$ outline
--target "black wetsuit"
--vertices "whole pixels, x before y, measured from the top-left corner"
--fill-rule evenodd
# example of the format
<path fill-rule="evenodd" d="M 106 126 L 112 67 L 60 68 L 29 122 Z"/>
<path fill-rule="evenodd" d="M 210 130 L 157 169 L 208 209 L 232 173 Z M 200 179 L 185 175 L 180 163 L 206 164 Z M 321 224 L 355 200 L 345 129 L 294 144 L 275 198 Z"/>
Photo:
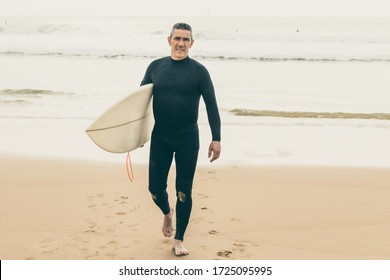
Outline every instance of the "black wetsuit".
<path fill-rule="evenodd" d="M 189 221 L 192 205 L 192 185 L 197 162 L 199 146 L 199 135 L 197 122 L 200 97 L 202 96 L 205 103 L 213 141 L 220 141 L 220 131 L 221 123 L 213 86 L 210 76 L 206 68 L 198 62 L 188 57 L 182 60 L 174 60 L 170 57 L 166 57 L 153 61 L 148 67 L 141 85 L 153 83 L 153 108 L 155 124 L 152 134 L 149 164 L 149 189 L 154 201 L 164 214 L 168 214 L 170 210 L 166 189 L 168 173 L 174 156 L 176 167 L 176 194 L 177 198 L 176 209 L 176 216 L 177 222 L 175 239 L 182 240 Z"/>

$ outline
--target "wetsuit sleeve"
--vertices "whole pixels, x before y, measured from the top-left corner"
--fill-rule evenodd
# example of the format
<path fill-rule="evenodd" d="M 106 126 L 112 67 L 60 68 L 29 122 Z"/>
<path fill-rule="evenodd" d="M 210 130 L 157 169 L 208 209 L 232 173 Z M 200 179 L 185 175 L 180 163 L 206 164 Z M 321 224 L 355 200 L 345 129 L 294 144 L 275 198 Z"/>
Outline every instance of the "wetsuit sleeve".
<path fill-rule="evenodd" d="M 152 64 L 150 64 L 145 73 L 143 80 L 141 82 L 140 86 L 152 83 L 151 74 L 152 68 Z"/>
<path fill-rule="evenodd" d="M 206 68 L 202 67 L 202 69 L 199 80 L 201 93 L 206 106 L 207 114 L 212 134 L 212 141 L 221 141 L 221 121 L 217 104 L 214 87 L 209 73 Z"/>

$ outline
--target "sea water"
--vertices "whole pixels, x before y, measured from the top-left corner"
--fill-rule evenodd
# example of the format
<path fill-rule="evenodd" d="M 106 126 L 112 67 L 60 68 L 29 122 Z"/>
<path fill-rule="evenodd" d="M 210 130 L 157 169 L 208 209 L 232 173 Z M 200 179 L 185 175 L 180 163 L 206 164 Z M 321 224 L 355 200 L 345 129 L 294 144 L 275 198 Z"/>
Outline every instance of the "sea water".
<path fill-rule="evenodd" d="M 180 20 L 192 24 L 195 41 L 189 55 L 206 66 L 213 79 L 222 120 L 222 158 L 215 164 L 285 164 L 373 166 L 390 167 L 390 30 L 390 18 L 257 18 L 197 17 L 180 19 L 171 17 L 153 18 L 143 17 L 19 17 L 0 16 L 0 152 L 114 161 L 122 162 L 126 156 L 106 153 L 95 146 L 85 134 L 85 130 L 96 117 L 139 85 L 150 61 L 170 54 L 167 38 L 172 25 Z M 199 121 L 202 145 L 199 160 L 200 164 L 207 164 L 207 147 L 211 139 L 204 103 L 201 103 Z M 132 153 L 134 163 L 147 163 L 149 149 L 148 145 Z"/>

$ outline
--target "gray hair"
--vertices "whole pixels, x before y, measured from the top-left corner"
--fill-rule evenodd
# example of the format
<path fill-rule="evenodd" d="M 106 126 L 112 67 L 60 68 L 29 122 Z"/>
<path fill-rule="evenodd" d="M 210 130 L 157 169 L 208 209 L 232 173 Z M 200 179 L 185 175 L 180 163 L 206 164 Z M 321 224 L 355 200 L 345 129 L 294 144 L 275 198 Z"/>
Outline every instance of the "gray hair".
<path fill-rule="evenodd" d="M 176 23 L 172 28 L 170 35 L 170 37 L 172 37 L 175 29 L 184 30 L 190 31 L 191 39 L 192 37 L 192 28 L 189 24 L 185 23 Z"/>

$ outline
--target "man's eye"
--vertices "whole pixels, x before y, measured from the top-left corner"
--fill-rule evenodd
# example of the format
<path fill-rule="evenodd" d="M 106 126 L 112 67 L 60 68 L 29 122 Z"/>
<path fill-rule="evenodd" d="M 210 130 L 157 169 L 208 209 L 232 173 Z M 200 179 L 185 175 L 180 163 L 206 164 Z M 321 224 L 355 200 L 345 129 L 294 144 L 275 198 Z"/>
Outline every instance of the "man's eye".
<path fill-rule="evenodd" d="M 173 40 L 179 42 L 182 40 L 187 43 L 191 41 L 191 38 L 187 37 L 183 37 L 185 38 L 179 36 L 175 36 L 174 35 Z"/>

